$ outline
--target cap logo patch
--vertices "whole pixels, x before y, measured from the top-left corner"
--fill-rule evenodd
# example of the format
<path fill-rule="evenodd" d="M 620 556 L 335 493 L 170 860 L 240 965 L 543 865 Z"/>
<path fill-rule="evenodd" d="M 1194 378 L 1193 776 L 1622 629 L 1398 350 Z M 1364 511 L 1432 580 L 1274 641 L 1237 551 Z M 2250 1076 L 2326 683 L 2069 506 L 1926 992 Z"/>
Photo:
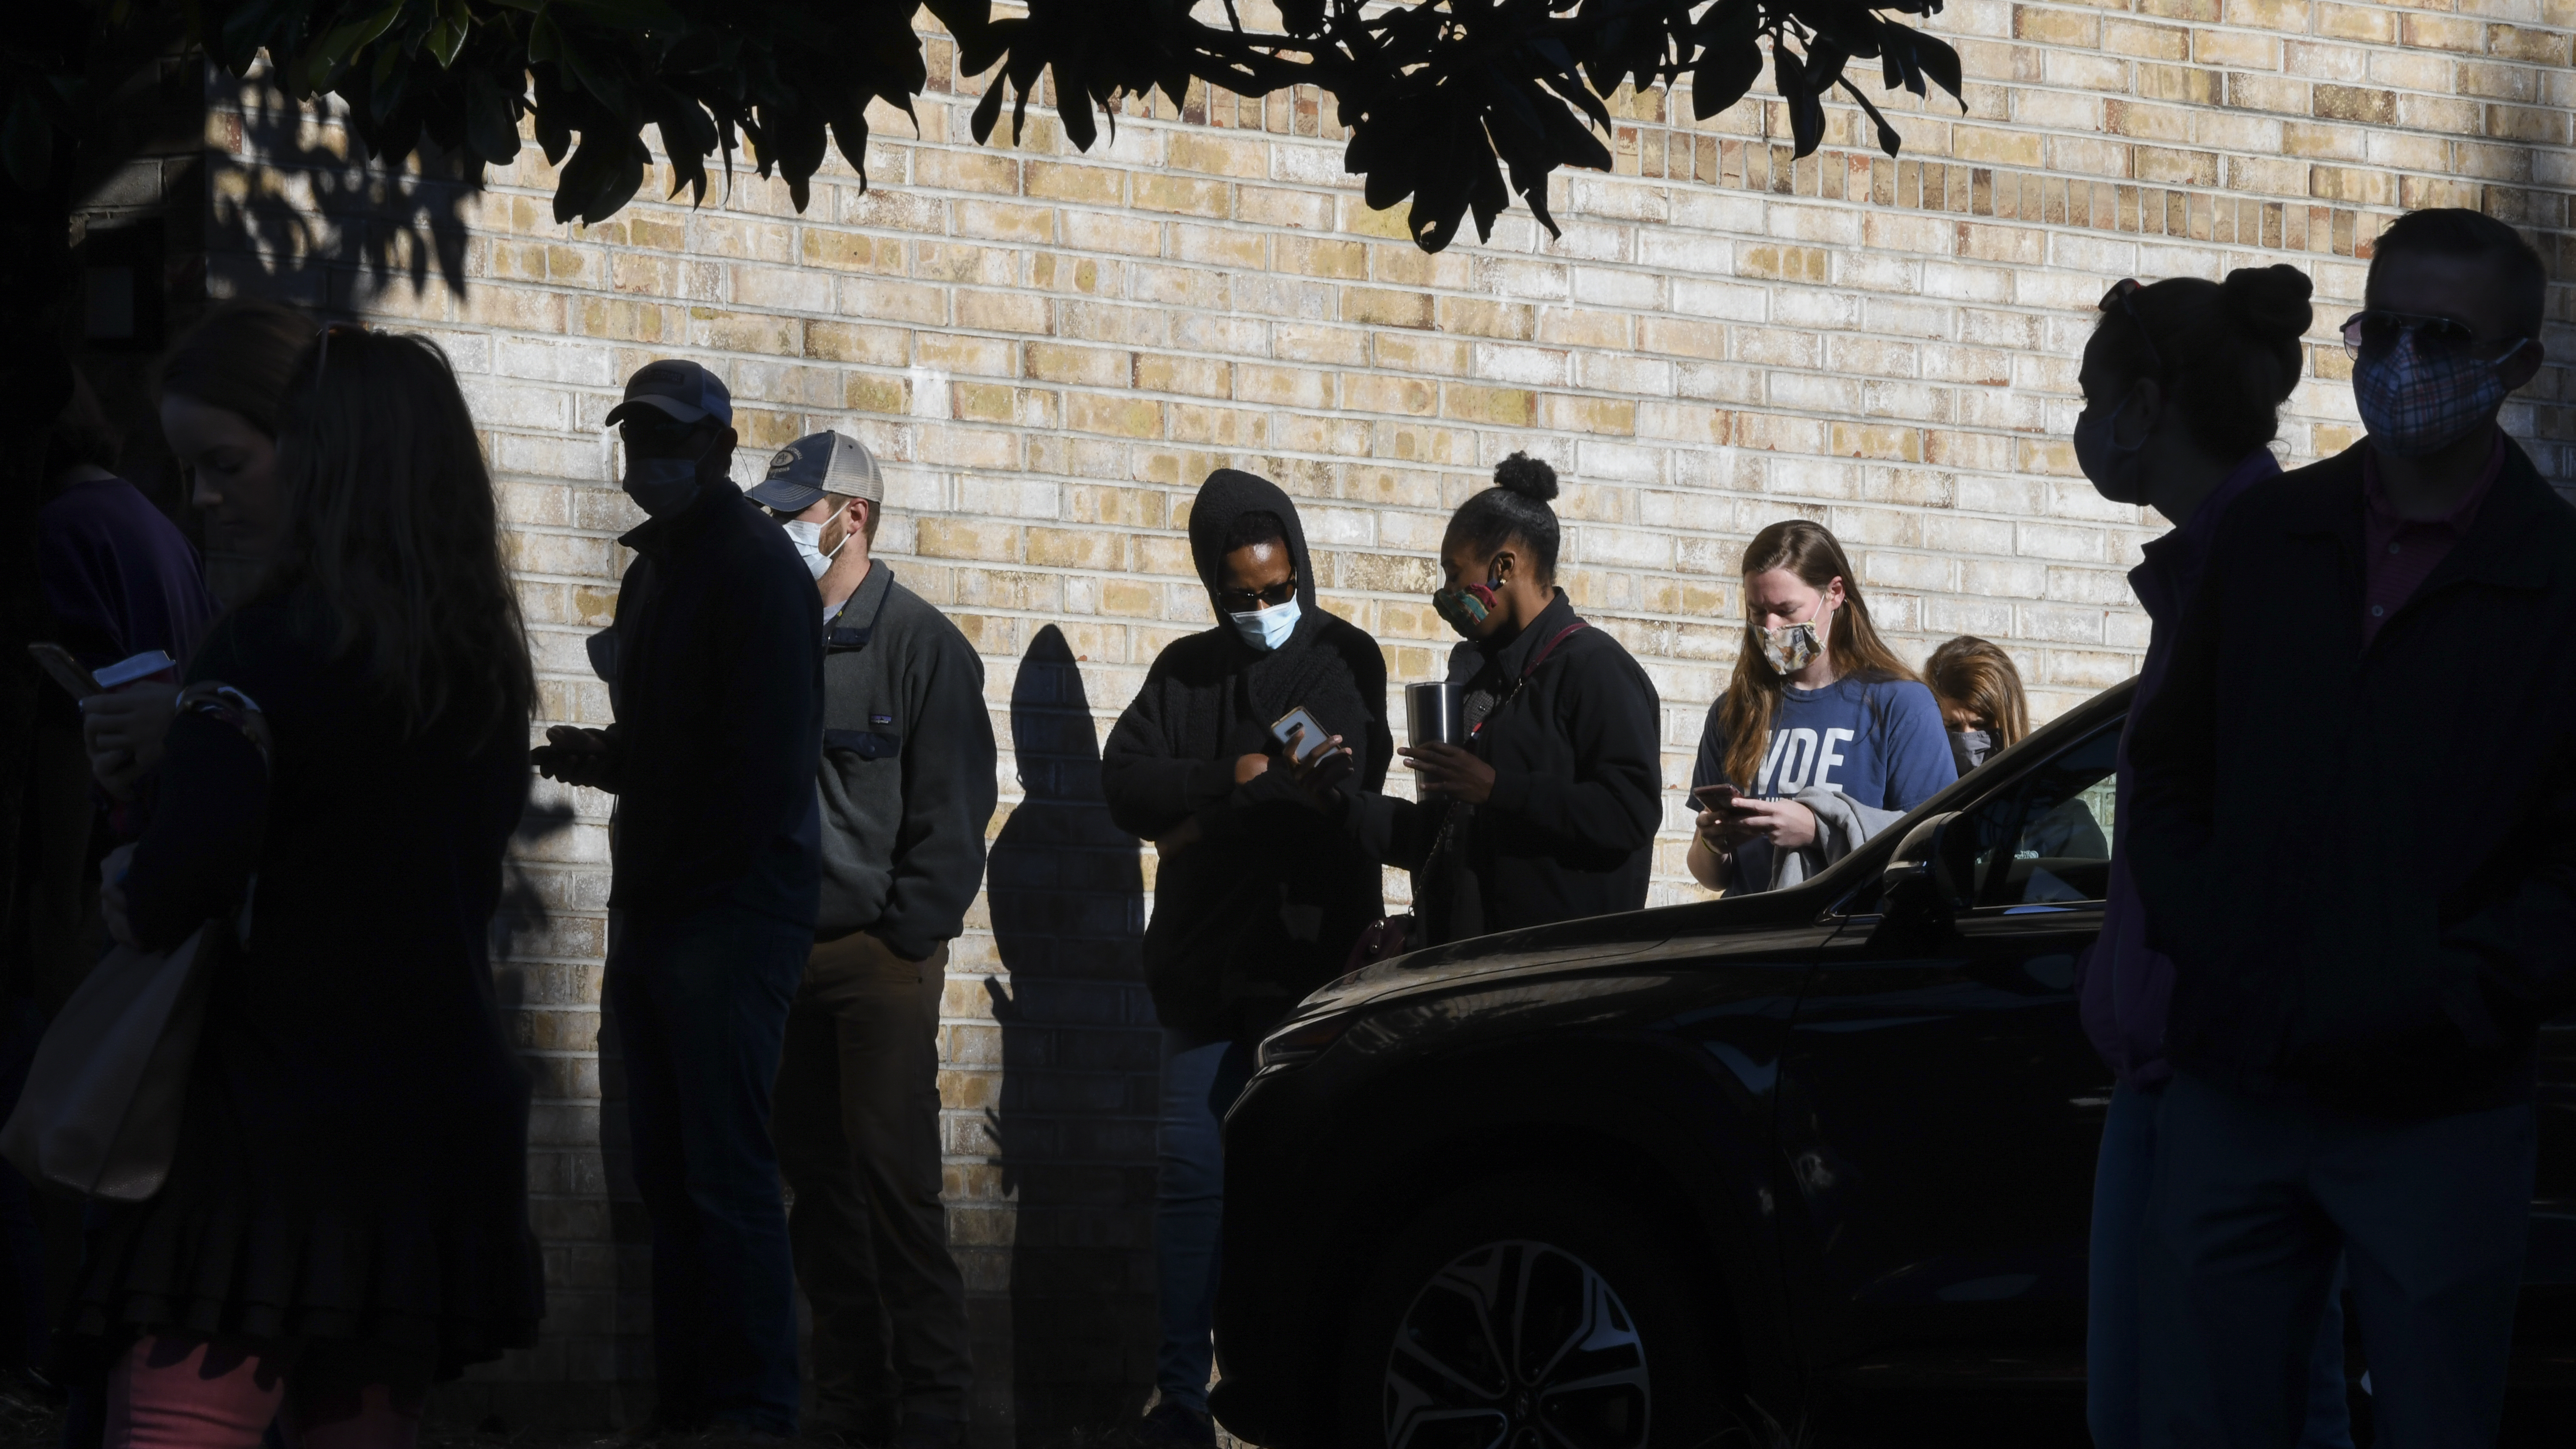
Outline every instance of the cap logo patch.
<path fill-rule="evenodd" d="M 773 456 L 768 468 L 768 476 L 775 477 L 790 470 L 801 457 L 795 446 L 791 445 L 782 449 Z"/>

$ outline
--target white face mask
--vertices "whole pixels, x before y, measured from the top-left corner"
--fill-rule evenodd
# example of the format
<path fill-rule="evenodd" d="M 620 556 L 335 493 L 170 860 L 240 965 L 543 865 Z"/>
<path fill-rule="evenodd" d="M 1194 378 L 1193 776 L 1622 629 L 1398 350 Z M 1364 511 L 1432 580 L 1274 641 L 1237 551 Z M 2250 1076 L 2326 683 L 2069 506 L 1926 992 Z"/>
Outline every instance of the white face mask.
<path fill-rule="evenodd" d="M 822 528 L 822 523 L 799 520 L 790 520 L 781 525 L 814 579 L 819 580 L 827 571 L 833 558 L 850 541 L 848 532 L 829 552 L 821 550 L 819 542 Z"/>
<path fill-rule="evenodd" d="M 1291 598 L 1282 604 L 1245 613 L 1231 613 L 1227 616 L 1248 645 L 1263 652 L 1274 651 L 1291 637 L 1301 616 L 1298 600 Z"/>

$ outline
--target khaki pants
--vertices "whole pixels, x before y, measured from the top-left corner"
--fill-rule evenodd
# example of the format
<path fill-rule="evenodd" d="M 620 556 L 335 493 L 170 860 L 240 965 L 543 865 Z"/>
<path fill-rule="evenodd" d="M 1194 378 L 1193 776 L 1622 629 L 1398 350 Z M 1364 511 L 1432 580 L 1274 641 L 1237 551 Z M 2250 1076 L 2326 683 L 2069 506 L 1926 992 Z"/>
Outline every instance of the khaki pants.
<path fill-rule="evenodd" d="M 947 1248 L 942 1186 L 938 1082 L 938 1020 L 948 954 L 945 944 L 924 961 L 906 961 L 873 936 L 863 932 L 814 946 L 790 1016 L 775 1098 L 773 1130 L 783 1171 L 795 1193 L 789 1224 L 797 1275 L 813 1307 L 816 1410 L 808 1422 L 873 1436 L 890 1432 L 902 1412 L 966 1419 L 972 1370 L 962 1277 Z"/>

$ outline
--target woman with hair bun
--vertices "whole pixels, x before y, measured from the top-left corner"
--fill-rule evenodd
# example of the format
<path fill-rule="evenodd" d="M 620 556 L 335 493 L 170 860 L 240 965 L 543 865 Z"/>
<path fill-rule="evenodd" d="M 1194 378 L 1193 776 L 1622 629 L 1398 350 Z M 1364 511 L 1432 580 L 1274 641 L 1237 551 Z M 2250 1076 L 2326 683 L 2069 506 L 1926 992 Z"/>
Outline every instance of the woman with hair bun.
<path fill-rule="evenodd" d="M 2111 502 L 2154 508 L 2174 529 L 2146 545 L 2129 581 L 2153 621 L 2149 645 L 2130 713 L 2132 726 L 2164 682 L 2177 619 L 2199 580 L 2222 517 L 2238 498 L 2282 473 L 2268 446 L 2278 432 L 2278 410 L 2300 380 L 2303 336 L 2312 322 L 2310 278 L 2292 266 L 2235 269 L 2220 282 L 2178 277 L 2146 285 L 2124 279 L 2104 295 L 2078 378 L 2085 404 L 2072 430 L 2075 459 L 2098 493 Z M 2125 734 L 2118 755 L 2112 862 L 2103 930 L 2078 967 L 2083 1028 L 2117 1079 L 2097 1163 L 2089 1272 L 2087 1406 L 2093 1440 L 2104 1449 L 2131 1449 L 2142 1442 L 2139 1360 L 2141 1240 L 2156 1149 L 2156 1113 L 2171 1072 L 2163 1047 L 2174 968 L 2145 942 L 2145 914 L 2132 878 L 2127 843 L 2134 778 Z M 2312 1360 L 2305 1449 L 2351 1445 L 2344 1389 L 2341 1312 L 2331 1299 Z"/>
<path fill-rule="evenodd" d="M 1433 609 L 1464 639 L 1452 652 L 1447 678 L 1463 686 L 1464 744 L 1432 743 L 1397 751 L 1418 781 L 1418 802 L 1331 788 L 1332 762 L 1300 772 L 1374 857 L 1412 871 L 1416 920 L 1405 946 L 1435 945 L 1493 932 L 1642 908 L 1647 894 L 1653 839 L 1662 815 L 1657 692 L 1617 639 L 1579 617 L 1555 579 L 1561 529 L 1549 502 L 1559 490 L 1550 465 L 1516 452 L 1495 469 L 1494 486 L 1472 495 L 1451 517 L 1440 552 L 1445 586 L 1432 596 Z"/>

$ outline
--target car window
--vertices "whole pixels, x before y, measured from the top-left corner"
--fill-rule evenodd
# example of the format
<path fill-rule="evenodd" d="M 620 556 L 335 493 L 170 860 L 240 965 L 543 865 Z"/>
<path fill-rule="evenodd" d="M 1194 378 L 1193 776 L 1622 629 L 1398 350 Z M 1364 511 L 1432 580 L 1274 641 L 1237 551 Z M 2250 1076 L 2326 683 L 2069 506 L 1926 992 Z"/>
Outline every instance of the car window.
<path fill-rule="evenodd" d="M 2002 793 L 1963 814 L 1950 833 L 1954 877 L 1967 885 L 1976 906 L 1991 907 L 2101 900 L 2106 898 L 2114 823 L 2114 775 L 2120 728 L 2115 722 L 2073 744 Z"/>

